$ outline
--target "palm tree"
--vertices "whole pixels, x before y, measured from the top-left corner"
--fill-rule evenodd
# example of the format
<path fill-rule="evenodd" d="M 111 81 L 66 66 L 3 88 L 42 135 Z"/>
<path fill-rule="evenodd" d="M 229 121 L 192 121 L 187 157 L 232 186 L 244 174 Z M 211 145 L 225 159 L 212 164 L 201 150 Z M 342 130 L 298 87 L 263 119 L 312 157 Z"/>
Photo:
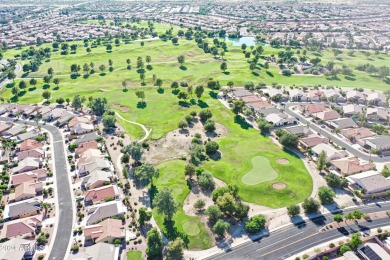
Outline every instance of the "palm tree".
<path fill-rule="evenodd" d="M 47 214 L 47 210 L 50 208 L 50 204 L 46 202 L 42 202 L 40 205 L 41 208 L 44 209 L 44 216 L 43 218 L 45 219 Z"/>

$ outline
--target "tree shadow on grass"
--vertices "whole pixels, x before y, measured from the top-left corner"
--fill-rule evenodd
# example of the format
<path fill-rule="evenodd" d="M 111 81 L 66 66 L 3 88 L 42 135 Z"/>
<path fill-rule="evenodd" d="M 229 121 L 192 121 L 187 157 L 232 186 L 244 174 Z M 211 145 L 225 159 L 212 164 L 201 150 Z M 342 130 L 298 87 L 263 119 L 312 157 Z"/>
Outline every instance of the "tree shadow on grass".
<path fill-rule="evenodd" d="M 83 77 L 84 79 L 88 79 L 89 78 L 89 74 L 84 74 Z"/>
<path fill-rule="evenodd" d="M 149 64 L 146 66 L 147 70 L 151 71 L 149 70 L 153 70 L 153 66 Z"/>
<path fill-rule="evenodd" d="M 24 91 L 20 91 L 18 95 L 20 97 L 24 96 L 26 93 L 25 89 Z"/>
<path fill-rule="evenodd" d="M 12 96 L 14 97 L 10 98 L 11 103 L 15 103 L 18 102 L 19 98 L 18 100 L 18 96 Z"/>
<path fill-rule="evenodd" d="M 77 74 L 72 74 L 71 73 L 70 78 L 74 80 L 78 78 L 80 76 Z"/>
<path fill-rule="evenodd" d="M 189 103 L 185 101 L 180 100 L 179 103 L 180 106 L 185 107 L 190 107 L 190 103 Z"/>
<path fill-rule="evenodd" d="M 259 76 L 259 73 L 258 72 L 254 72 L 253 70 L 252 74 L 255 76 Z"/>
<path fill-rule="evenodd" d="M 98 75 L 102 76 L 105 76 L 106 74 L 107 73 L 103 72 Z"/>
<path fill-rule="evenodd" d="M 154 199 L 158 192 L 158 188 L 154 185 L 152 185 L 149 190 L 150 200 L 151 208 L 153 208 L 153 203 Z"/>
<path fill-rule="evenodd" d="M 36 90 L 36 89 L 35 85 L 34 87 L 31 87 L 27 90 L 31 92 L 32 91 Z"/>
<path fill-rule="evenodd" d="M 190 99 L 190 104 L 192 105 L 196 105 L 196 100 L 193 98 Z"/>
<path fill-rule="evenodd" d="M 356 81 L 356 78 L 354 78 L 350 76 L 345 76 L 345 79 L 348 80 L 352 81 Z"/>
<path fill-rule="evenodd" d="M 21 76 L 21 78 L 26 78 L 29 74 L 27 71 L 25 74 L 24 72 Z"/>
<path fill-rule="evenodd" d="M 269 71 L 266 71 L 266 74 L 271 77 L 274 77 L 273 73 Z"/>
<path fill-rule="evenodd" d="M 246 129 L 246 130 L 254 127 L 248 123 L 247 122 L 244 118 L 238 115 L 237 114 L 234 118 L 234 121 L 235 123 L 240 125 L 242 129 Z"/>
<path fill-rule="evenodd" d="M 157 93 L 162 94 L 166 93 L 164 92 L 166 91 L 162 88 L 158 88 L 157 91 Z"/>
<path fill-rule="evenodd" d="M 333 81 L 340 81 L 340 78 L 337 76 L 333 77 L 327 77 L 326 80 Z"/>
<path fill-rule="evenodd" d="M 59 90 L 59 87 L 57 86 L 52 89 L 54 90 Z"/>
<path fill-rule="evenodd" d="M 128 89 L 126 88 L 127 89 L 123 89 L 122 92 L 128 92 Z"/>
<path fill-rule="evenodd" d="M 7 86 L 4 87 L 9 88 L 13 88 L 15 85 L 16 84 L 12 82 L 5 85 Z"/>
<path fill-rule="evenodd" d="M 50 87 L 50 85 L 48 84 L 44 84 L 42 88 L 45 89 L 49 89 Z"/>
<path fill-rule="evenodd" d="M 179 68 L 184 71 L 188 70 L 187 69 L 187 67 L 183 65 L 182 64 Z"/>
<path fill-rule="evenodd" d="M 137 108 L 141 109 L 145 109 L 147 107 L 147 103 L 142 101 L 139 101 L 137 104 Z"/>
<path fill-rule="evenodd" d="M 164 219 L 164 224 L 165 230 L 164 228 L 164 233 L 166 237 L 169 241 L 172 241 L 179 237 L 182 238 L 183 241 L 186 248 L 188 247 L 189 241 L 188 235 L 181 232 L 175 226 L 175 221 L 171 220 Z"/>
<path fill-rule="evenodd" d="M 174 89 L 173 91 L 172 89 L 172 94 L 176 95 L 180 92 L 179 91 L 178 89 Z"/>
<path fill-rule="evenodd" d="M 229 71 L 225 71 L 224 73 L 223 71 L 223 74 L 228 75 L 230 75 L 230 72 Z"/>
<path fill-rule="evenodd" d="M 113 72 L 114 68 L 113 67 L 109 67 L 109 72 Z"/>
<path fill-rule="evenodd" d="M 137 73 L 141 74 L 144 73 L 145 73 L 145 69 L 137 69 Z"/>
<path fill-rule="evenodd" d="M 207 103 L 201 100 L 198 100 L 198 106 L 201 108 L 205 108 L 209 107 Z"/>
<path fill-rule="evenodd" d="M 210 97 L 214 99 L 217 99 L 217 93 L 213 92 L 215 91 L 210 91 L 209 94 Z"/>
<path fill-rule="evenodd" d="M 337 57 L 336 60 L 342 61 L 344 60 L 340 57 Z"/>

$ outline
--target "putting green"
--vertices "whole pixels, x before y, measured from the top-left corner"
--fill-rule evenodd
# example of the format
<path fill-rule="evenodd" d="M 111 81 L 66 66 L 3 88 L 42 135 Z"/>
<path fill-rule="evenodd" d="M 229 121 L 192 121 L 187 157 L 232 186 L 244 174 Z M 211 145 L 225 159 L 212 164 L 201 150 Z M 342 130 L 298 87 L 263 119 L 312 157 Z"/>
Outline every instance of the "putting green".
<path fill-rule="evenodd" d="M 242 176 L 241 180 L 244 184 L 249 185 L 255 185 L 264 182 L 276 179 L 278 175 L 278 174 L 272 167 L 269 160 L 267 158 L 260 156 L 256 156 L 251 159 L 251 161 L 253 168 L 248 172 L 244 175 Z"/>
<path fill-rule="evenodd" d="M 184 231 L 189 235 L 194 236 L 198 234 L 199 234 L 200 230 L 196 223 L 195 223 L 191 221 L 187 220 L 182 225 Z"/>

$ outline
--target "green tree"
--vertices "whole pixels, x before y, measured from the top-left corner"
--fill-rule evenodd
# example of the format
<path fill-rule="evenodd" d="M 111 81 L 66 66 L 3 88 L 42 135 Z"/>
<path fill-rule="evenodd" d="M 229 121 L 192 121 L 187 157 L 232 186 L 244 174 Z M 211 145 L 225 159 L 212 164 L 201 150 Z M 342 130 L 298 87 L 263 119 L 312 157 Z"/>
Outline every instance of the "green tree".
<path fill-rule="evenodd" d="M 107 108 L 107 100 L 104 96 L 103 98 L 99 97 L 98 98 L 94 98 L 88 103 L 88 107 L 90 108 L 92 113 L 98 116 L 101 116 L 106 112 Z"/>
<path fill-rule="evenodd" d="M 202 172 L 202 173 L 198 175 L 197 180 L 198 178 L 198 183 L 201 188 L 201 189 L 206 190 L 212 190 L 215 184 L 214 185 L 213 175 L 209 172 Z"/>
<path fill-rule="evenodd" d="M 356 234 L 352 234 L 351 237 L 349 244 L 355 249 L 357 249 L 360 244 L 362 244 L 362 239 L 361 241 L 360 233 L 354 233 Z"/>
<path fill-rule="evenodd" d="M 200 120 L 203 122 L 204 122 L 211 118 L 212 116 L 212 112 L 208 109 L 204 109 L 206 110 L 201 110 L 199 113 Z"/>
<path fill-rule="evenodd" d="M 287 212 L 290 217 L 294 217 L 299 215 L 300 213 L 300 206 L 298 205 L 292 205 L 288 207 L 287 208 Z"/>
<path fill-rule="evenodd" d="M 103 119 L 102 117 L 102 121 L 104 128 L 114 128 L 115 126 L 116 119 L 114 115 L 104 114 Z"/>
<path fill-rule="evenodd" d="M 51 96 L 51 92 L 47 90 L 46 90 L 42 93 L 42 97 L 46 100 L 49 100 Z"/>
<path fill-rule="evenodd" d="M 383 176 L 387 178 L 390 177 L 390 171 L 387 166 L 383 166 L 385 167 L 383 168 L 381 173 L 382 173 Z"/>
<path fill-rule="evenodd" d="M 179 237 L 174 240 L 175 241 L 170 241 L 168 245 L 168 259 L 173 260 L 179 260 L 183 259 L 183 254 L 184 244 L 183 240 Z"/>
<path fill-rule="evenodd" d="M 326 151 L 321 151 L 318 157 L 317 164 L 317 169 L 320 171 L 322 171 L 326 165 L 327 161 L 327 156 Z"/>
<path fill-rule="evenodd" d="M 103 64 L 102 63 L 99 67 L 99 69 L 101 72 L 102 75 L 106 69 L 106 66 Z"/>
<path fill-rule="evenodd" d="M 145 92 L 143 90 L 139 90 L 135 92 L 135 93 L 137 97 L 137 98 L 141 99 L 141 100 L 144 104 L 145 100 Z"/>
<path fill-rule="evenodd" d="M 19 95 L 19 91 L 20 92 L 18 87 L 14 87 L 11 89 L 11 93 L 16 97 Z"/>
<path fill-rule="evenodd" d="M 220 66 L 220 68 L 224 73 L 226 71 L 228 67 L 227 68 L 227 63 L 226 62 L 222 62 Z"/>
<path fill-rule="evenodd" d="M 353 212 L 353 216 L 355 220 L 360 220 L 363 216 L 364 215 L 361 211 L 357 210 L 356 210 L 354 211 Z"/>
<path fill-rule="evenodd" d="M 77 111 L 78 110 L 82 108 L 83 107 L 83 103 L 86 101 L 85 97 L 81 97 L 81 96 L 77 94 L 77 95 L 74 96 L 72 102 L 71 106 Z"/>
<path fill-rule="evenodd" d="M 134 171 L 134 175 L 135 179 L 136 179 L 145 186 L 149 184 L 151 182 L 153 187 L 153 178 L 157 178 L 159 175 L 159 169 L 155 169 L 153 165 L 148 163 L 145 163 L 139 167 Z"/>
<path fill-rule="evenodd" d="M 141 207 L 139 210 L 139 214 L 138 223 L 139 221 L 140 225 L 144 225 L 145 222 L 150 220 L 152 216 L 152 212 L 150 211 L 145 207 Z"/>
<path fill-rule="evenodd" d="M 243 100 L 235 100 L 233 103 L 232 111 L 237 115 L 240 113 L 242 113 L 243 109 L 246 104 Z"/>
<path fill-rule="evenodd" d="M 179 55 L 177 59 L 180 65 L 181 65 L 182 67 L 185 62 L 185 56 L 183 55 Z"/>
<path fill-rule="evenodd" d="M 216 130 L 215 123 L 213 120 L 209 119 L 205 122 L 204 127 L 205 131 L 210 132 L 214 132 Z"/>
<path fill-rule="evenodd" d="M 280 141 L 281 144 L 286 147 L 295 148 L 297 147 L 299 141 L 299 137 L 297 135 L 289 133 L 286 133 L 281 136 Z"/>
<path fill-rule="evenodd" d="M 131 142 L 130 144 L 125 147 L 124 148 L 122 152 L 126 153 L 137 163 L 141 160 L 143 153 L 143 149 L 141 144 L 137 142 Z"/>
<path fill-rule="evenodd" d="M 338 214 L 337 214 L 335 215 L 334 216 L 334 221 L 338 223 L 339 223 L 343 221 L 343 219 L 342 215 Z"/>
<path fill-rule="evenodd" d="M 58 88 L 59 87 L 60 79 L 59 78 L 55 78 L 54 77 L 53 82 L 57 87 Z"/>
<path fill-rule="evenodd" d="M 197 98 L 200 99 L 204 91 L 204 87 L 200 85 L 196 87 L 195 86 L 195 90 L 194 92 Z"/>
<path fill-rule="evenodd" d="M 187 164 L 185 167 L 185 175 L 189 177 L 191 180 L 192 178 L 195 173 L 195 166 L 191 164 Z"/>
<path fill-rule="evenodd" d="M 225 194 L 219 197 L 218 198 L 216 202 L 217 206 L 221 209 L 222 212 L 224 212 L 229 215 L 232 215 L 235 210 L 235 205 L 236 203 L 234 197 L 229 193 L 225 193 Z"/>
<path fill-rule="evenodd" d="M 227 222 L 223 220 L 219 219 L 214 225 L 212 229 L 216 234 L 220 236 L 224 236 L 224 235 L 228 230 L 230 228 L 230 224 Z"/>
<path fill-rule="evenodd" d="M 332 189 L 326 186 L 323 186 L 319 188 L 318 195 L 320 200 L 323 205 L 324 203 L 324 205 L 333 203 L 333 198 L 335 197 L 335 193 L 332 190 Z"/>
<path fill-rule="evenodd" d="M 320 203 L 312 198 L 307 198 L 307 200 L 306 198 L 302 204 L 303 210 L 304 208 L 305 213 L 314 213 L 318 211 L 320 207 Z"/>
<path fill-rule="evenodd" d="M 207 216 L 208 216 L 210 221 L 214 223 L 215 222 L 222 216 L 222 213 L 219 207 L 218 206 L 212 205 L 207 208 L 206 212 L 205 212 Z"/>
<path fill-rule="evenodd" d="M 219 149 L 219 145 L 218 143 L 213 141 L 210 141 L 206 143 L 205 148 L 206 154 L 211 155 L 215 154 L 218 150 Z"/>
<path fill-rule="evenodd" d="M 167 220 L 171 221 L 173 216 L 176 212 L 178 207 L 174 200 L 171 189 L 167 187 L 163 187 L 157 194 L 153 201 L 153 204 L 159 214 L 164 214 L 167 219 Z"/>
<path fill-rule="evenodd" d="M 269 123 L 263 118 L 259 118 L 258 120 L 257 118 L 258 129 L 259 127 L 260 132 L 264 134 L 269 133 L 272 127 L 273 126 Z"/>
<path fill-rule="evenodd" d="M 9 71 L 7 75 L 7 77 L 8 79 L 13 81 L 14 82 L 15 77 L 16 79 L 16 75 L 13 71 Z"/>
<path fill-rule="evenodd" d="M 28 86 L 27 85 L 25 81 L 23 80 L 22 79 L 19 83 L 19 88 L 23 90 L 24 89 Z"/>
<path fill-rule="evenodd" d="M 339 250 L 342 255 L 348 251 L 352 251 L 351 250 L 349 246 L 344 244 L 344 245 L 341 246 Z"/>
<path fill-rule="evenodd" d="M 35 87 L 36 83 L 37 85 L 37 80 L 35 78 L 31 78 L 33 79 L 30 79 L 29 84 Z"/>
<path fill-rule="evenodd" d="M 266 218 L 262 215 L 258 215 L 253 217 L 248 221 L 247 221 L 245 225 L 245 229 L 250 233 L 257 233 L 264 229 L 265 227 L 266 222 Z"/>
<path fill-rule="evenodd" d="M 147 246 L 146 253 L 148 257 L 148 259 L 162 259 L 162 256 L 163 244 L 161 235 L 157 228 L 152 228 L 147 234 Z"/>

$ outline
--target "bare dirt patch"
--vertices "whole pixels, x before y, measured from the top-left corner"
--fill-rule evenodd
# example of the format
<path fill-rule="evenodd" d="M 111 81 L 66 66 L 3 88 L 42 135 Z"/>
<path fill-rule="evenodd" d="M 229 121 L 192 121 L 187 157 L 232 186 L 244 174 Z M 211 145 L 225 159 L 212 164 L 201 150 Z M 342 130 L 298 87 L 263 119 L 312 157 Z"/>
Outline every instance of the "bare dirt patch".
<path fill-rule="evenodd" d="M 277 163 L 282 164 L 289 164 L 289 161 L 287 159 L 283 158 L 279 158 L 275 161 L 277 161 Z"/>
<path fill-rule="evenodd" d="M 145 160 L 153 164 L 157 164 L 164 161 L 174 159 L 182 158 L 187 156 L 190 150 L 191 145 L 191 141 L 196 133 L 199 133 L 203 142 L 209 139 L 214 141 L 222 137 L 226 136 L 228 132 L 227 128 L 220 124 L 216 123 L 216 129 L 214 133 L 206 133 L 203 128 L 203 123 L 196 121 L 184 130 L 178 129 L 168 133 L 165 137 L 155 141 L 149 141 L 149 147 L 145 154 Z"/>
<path fill-rule="evenodd" d="M 120 111 L 126 113 L 124 112 L 128 112 L 130 109 L 127 107 L 120 105 L 116 105 L 118 104 L 112 106 L 115 107 L 113 108 L 120 110 Z"/>
<path fill-rule="evenodd" d="M 276 182 L 272 184 L 272 186 L 274 189 L 281 190 L 286 188 L 286 184 L 280 182 Z"/>

